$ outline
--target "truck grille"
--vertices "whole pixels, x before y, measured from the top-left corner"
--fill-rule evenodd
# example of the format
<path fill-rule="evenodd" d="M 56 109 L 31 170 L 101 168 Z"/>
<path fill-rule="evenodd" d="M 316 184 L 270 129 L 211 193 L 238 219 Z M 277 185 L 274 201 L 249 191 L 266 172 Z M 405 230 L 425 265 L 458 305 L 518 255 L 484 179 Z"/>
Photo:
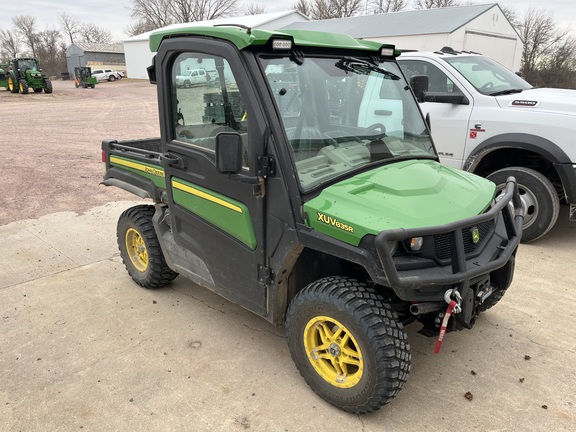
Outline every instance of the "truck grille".
<path fill-rule="evenodd" d="M 466 255 L 474 253 L 484 241 L 495 225 L 494 220 L 486 221 L 479 224 L 462 229 L 464 248 Z M 450 259 L 451 257 L 450 234 L 442 234 L 434 236 L 435 254 L 437 258 L 441 260 Z M 480 240 L 478 243 L 474 243 L 472 239 L 472 231 L 474 227 L 478 228 L 480 236 Z"/>

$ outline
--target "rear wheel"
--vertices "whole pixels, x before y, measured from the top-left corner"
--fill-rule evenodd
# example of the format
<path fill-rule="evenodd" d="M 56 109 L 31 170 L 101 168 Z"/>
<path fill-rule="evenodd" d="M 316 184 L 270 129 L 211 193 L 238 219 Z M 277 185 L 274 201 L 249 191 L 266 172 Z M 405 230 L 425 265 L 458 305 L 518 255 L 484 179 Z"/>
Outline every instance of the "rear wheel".
<path fill-rule="evenodd" d="M 110 75 L 108 79 L 108 81 L 112 81 L 111 82 L 116 80 L 116 77 L 114 75 Z"/>
<path fill-rule="evenodd" d="M 29 88 L 28 84 L 26 80 L 20 80 L 19 83 L 19 92 L 22 94 L 28 94 L 29 92 Z"/>
<path fill-rule="evenodd" d="M 409 374 L 411 357 L 406 335 L 396 315 L 375 290 L 356 280 L 342 277 L 326 277 L 309 285 L 296 295 L 287 311 L 286 326 L 287 341 L 293 359 L 302 376 L 314 391 L 327 401 L 341 409 L 355 413 L 372 412 L 392 400 L 403 387 Z"/>
<path fill-rule="evenodd" d="M 146 205 L 138 205 L 123 212 L 119 219 L 117 227 L 117 238 L 121 256 L 127 271 L 134 281 L 145 288 L 161 288 L 169 283 L 179 275 L 170 269 L 166 262 L 152 223 L 152 218 L 155 212 L 154 206 Z"/>
<path fill-rule="evenodd" d="M 49 94 L 53 92 L 53 89 L 52 84 L 50 79 L 46 79 L 44 82 L 44 92 L 48 94 Z"/>
<path fill-rule="evenodd" d="M 487 178 L 497 184 L 497 193 L 502 192 L 506 186 L 506 181 L 509 176 L 513 176 L 516 178 L 521 199 L 525 212 L 522 239 L 522 243 L 527 243 L 535 240 L 546 234 L 554 225 L 559 215 L 560 204 L 558 194 L 556 190 L 548 178 L 536 171 L 527 168 L 519 167 L 509 167 L 490 174 Z"/>
<path fill-rule="evenodd" d="M 18 93 L 19 91 L 19 87 L 13 79 L 12 76 L 9 76 L 8 79 L 8 88 L 11 93 Z"/>

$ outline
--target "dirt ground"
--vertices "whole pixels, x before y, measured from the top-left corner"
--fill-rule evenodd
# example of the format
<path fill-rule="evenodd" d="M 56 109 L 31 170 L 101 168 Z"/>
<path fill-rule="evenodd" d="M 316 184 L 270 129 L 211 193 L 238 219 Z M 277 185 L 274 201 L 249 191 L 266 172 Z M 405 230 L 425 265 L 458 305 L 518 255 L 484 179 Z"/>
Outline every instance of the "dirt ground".
<path fill-rule="evenodd" d="M 2 188 L 0 196 L 0 225 L 23 219 L 34 218 L 59 211 L 73 211 L 81 213 L 93 207 L 110 201 L 127 199 L 134 200 L 134 196 L 117 188 L 108 188 L 99 184 L 102 179 L 104 168 L 101 158 L 101 142 L 103 138 L 134 139 L 159 136 L 159 127 L 156 97 L 156 87 L 141 79 L 99 83 L 95 89 L 76 89 L 73 81 L 53 81 L 53 94 L 33 93 L 26 95 L 14 94 L 0 88 L 0 106 L 2 110 L 2 128 L 0 177 Z"/>

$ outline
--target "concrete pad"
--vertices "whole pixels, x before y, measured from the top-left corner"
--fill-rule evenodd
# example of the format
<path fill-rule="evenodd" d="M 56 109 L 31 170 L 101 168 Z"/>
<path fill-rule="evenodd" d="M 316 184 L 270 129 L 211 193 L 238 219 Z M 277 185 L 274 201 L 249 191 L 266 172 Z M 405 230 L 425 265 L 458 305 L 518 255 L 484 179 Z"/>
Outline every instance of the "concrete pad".
<path fill-rule="evenodd" d="M 149 431 L 153 430 L 220 431 L 454 431 L 576 431 L 576 353 L 574 276 L 573 225 L 560 223 L 545 241 L 519 247 L 515 282 L 501 302 L 480 317 L 473 330 L 448 334 L 440 355 L 433 355 L 434 340 L 416 334 L 417 325 L 407 328 L 413 355 L 412 373 L 406 386 L 392 403 L 373 414 L 358 416 L 341 412 L 315 395 L 298 374 L 287 349 L 282 328 L 277 327 L 181 277 L 164 290 L 145 290 L 132 283 L 119 259 L 115 239 L 116 218 L 128 205 L 120 203 L 98 208 L 83 215 L 57 214 L 34 221 L 22 221 L 0 229 L 1 252 L 37 253 L 21 262 L 13 257 L 0 263 L 3 285 L 0 295 L 0 430 L 13 431 Z M 41 243 L 50 254 L 48 260 L 59 266 L 56 270 L 36 264 Z M 28 277 L 18 278 L 13 266 Z M 5 273 L 13 282 L 4 283 Z M 473 400 L 464 397 L 469 391 Z"/>

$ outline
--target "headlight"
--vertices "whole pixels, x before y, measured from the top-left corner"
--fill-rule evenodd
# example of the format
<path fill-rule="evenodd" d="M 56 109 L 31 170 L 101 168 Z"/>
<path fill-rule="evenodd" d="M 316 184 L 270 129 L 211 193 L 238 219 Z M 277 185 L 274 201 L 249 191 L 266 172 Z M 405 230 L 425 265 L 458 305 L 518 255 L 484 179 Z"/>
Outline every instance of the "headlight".
<path fill-rule="evenodd" d="M 415 238 L 411 238 L 409 241 L 410 250 L 415 252 L 420 250 L 422 248 L 423 244 L 423 238 L 421 237 L 413 237 Z"/>

